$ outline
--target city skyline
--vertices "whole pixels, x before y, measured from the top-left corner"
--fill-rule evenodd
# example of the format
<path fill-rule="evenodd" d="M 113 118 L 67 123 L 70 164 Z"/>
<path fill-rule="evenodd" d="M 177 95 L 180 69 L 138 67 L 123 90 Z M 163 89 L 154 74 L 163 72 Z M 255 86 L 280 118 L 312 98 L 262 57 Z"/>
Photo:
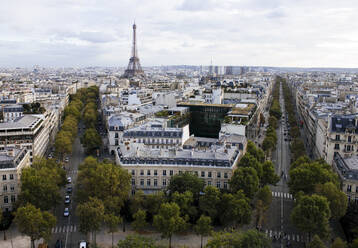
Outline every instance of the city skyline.
<path fill-rule="evenodd" d="M 40 0 L 31 2 L 19 0 L 3 3 L 0 12 L 0 28 L 2 35 L 0 42 L 0 67 L 29 67 L 33 65 L 48 66 L 116 66 L 125 67 L 131 52 L 131 26 L 135 18 L 138 29 L 138 47 L 142 66 L 186 64 L 199 65 L 209 65 L 213 56 L 213 65 L 231 65 L 309 67 L 338 67 L 357 68 L 358 42 L 357 25 L 354 15 L 358 8 L 356 1 L 344 1 L 337 7 L 335 1 L 272 1 L 268 2 L 260 0 L 254 1 L 172 1 L 168 2 L 158 1 L 143 2 L 139 1 L 106 1 L 105 3 L 97 1 L 44 1 Z"/>

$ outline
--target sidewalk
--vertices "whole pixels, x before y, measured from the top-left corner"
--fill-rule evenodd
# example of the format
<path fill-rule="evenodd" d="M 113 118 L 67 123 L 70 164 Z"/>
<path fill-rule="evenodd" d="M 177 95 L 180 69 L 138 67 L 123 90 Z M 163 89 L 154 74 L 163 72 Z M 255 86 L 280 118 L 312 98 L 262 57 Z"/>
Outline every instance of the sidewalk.
<path fill-rule="evenodd" d="M 3 248 L 29 248 L 31 247 L 31 243 L 30 238 L 19 233 L 15 225 L 12 225 L 6 232 L 6 240 L 3 239 L 4 235 L 3 232 L 0 232 L 0 247 Z M 42 241 L 35 241 L 35 247 L 37 247 L 41 242 Z"/>

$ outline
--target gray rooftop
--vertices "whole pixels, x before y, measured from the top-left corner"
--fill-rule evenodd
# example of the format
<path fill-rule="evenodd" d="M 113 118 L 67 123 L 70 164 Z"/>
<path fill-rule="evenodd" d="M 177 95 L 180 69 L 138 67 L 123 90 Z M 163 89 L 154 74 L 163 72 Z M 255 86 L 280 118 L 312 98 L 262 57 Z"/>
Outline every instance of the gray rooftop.
<path fill-rule="evenodd" d="M 30 129 L 34 127 L 41 119 L 39 116 L 29 115 L 25 115 L 11 122 L 0 123 L 0 130 L 3 129 L 19 129 L 23 128 L 26 129 Z"/>

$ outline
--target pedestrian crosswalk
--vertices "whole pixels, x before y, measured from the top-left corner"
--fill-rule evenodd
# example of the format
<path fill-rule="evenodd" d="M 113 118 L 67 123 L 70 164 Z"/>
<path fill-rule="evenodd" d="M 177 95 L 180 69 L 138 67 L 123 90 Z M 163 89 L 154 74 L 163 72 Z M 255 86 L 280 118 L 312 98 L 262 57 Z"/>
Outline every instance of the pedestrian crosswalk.
<path fill-rule="evenodd" d="M 272 196 L 275 197 L 283 198 L 288 199 L 294 200 L 293 195 L 289 193 L 282 192 L 278 192 L 272 191 Z"/>
<path fill-rule="evenodd" d="M 278 240 L 281 239 L 293 242 L 305 242 L 307 238 L 306 236 L 299 234 L 285 233 L 280 231 L 270 230 L 266 230 L 264 231 L 267 237 Z"/>
<path fill-rule="evenodd" d="M 66 225 L 64 226 L 57 226 L 53 228 L 52 229 L 52 233 L 61 233 L 72 232 L 76 232 L 77 230 L 77 226 L 75 225 Z"/>

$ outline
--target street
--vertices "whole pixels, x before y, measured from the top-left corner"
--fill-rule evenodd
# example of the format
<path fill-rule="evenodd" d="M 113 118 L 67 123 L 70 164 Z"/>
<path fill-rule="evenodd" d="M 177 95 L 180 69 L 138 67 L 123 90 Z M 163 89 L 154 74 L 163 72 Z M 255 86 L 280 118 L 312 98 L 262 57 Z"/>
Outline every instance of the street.
<path fill-rule="evenodd" d="M 55 215 L 57 219 L 56 227 L 52 229 L 52 239 L 49 243 L 49 247 L 54 247 L 57 240 L 62 241 L 62 247 L 72 248 L 78 247 L 78 240 L 86 240 L 86 236 L 79 232 L 79 222 L 77 217 L 75 213 L 76 208 L 76 204 L 74 200 L 74 196 L 76 190 L 74 186 L 76 182 L 77 177 L 78 167 L 83 161 L 85 157 L 84 150 L 80 142 L 80 138 L 83 129 L 81 128 L 75 141 L 73 147 L 72 156 L 69 157 L 69 162 L 66 166 L 67 173 L 67 177 L 71 177 L 72 181 L 71 183 L 66 185 L 66 187 L 62 190 L 63 194 L 63 200 L 61 204 L 56 207 Z M 71 200 L 70 204 L 65 204 L 64 201 L 65 195 L 69 195 Z M 64 209 L 69 207 L 69 217 L 64 217 Z M 72 193 L 68 194 L 66 191 L 68 185 L 69 186 L 71 185 L 73 189 Z"/>
<path fill-rule="evenodd" d="M 291 245 L 290 247 L 303 247 L 304 235 L 297 230 L 290 222 L 290 215 L 294 205 L 294 200 L 291 194 L 289 194 L 289 188 L 287 184 L 289 179 L 290 157 L 289 139 L 287 123 L 282 89 L 282 85 L 280 88 L 280 102 L 282 117 L 278 122 L 279 123 L 277 131 L 277 141 L 276 152 L 273 152 L 272 157 L 272 161 L 275 165 L 276 174 L 280 176 L 280 180 L 276 186 L 271 186 L 273 199 L 270 207 L 266 214 L 267 217 L 263 227 L 264 232 L 273 240 L 273 247 L 287 247 L 287 243 Z"/>

